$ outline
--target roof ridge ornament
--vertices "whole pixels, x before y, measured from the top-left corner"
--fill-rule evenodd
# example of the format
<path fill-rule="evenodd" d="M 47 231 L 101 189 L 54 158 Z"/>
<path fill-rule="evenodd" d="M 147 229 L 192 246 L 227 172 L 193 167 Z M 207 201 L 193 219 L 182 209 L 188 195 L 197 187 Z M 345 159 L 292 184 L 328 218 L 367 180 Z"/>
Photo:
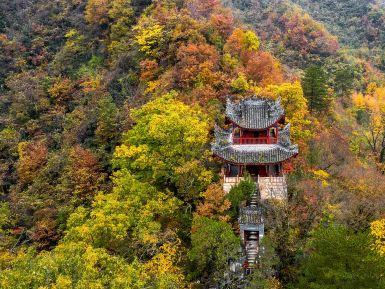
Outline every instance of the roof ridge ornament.
<path fill-rule="evenodd" d="M 230 97 L 227 98 L 226 103 L 226 116 L 230 121 L 243 128 L 248 129 L 253 129 L 257 130 L 266 129 L 272 126 L 278 122 L 283 117 L 284 113 L 283 109 L 281 106 L 279 98 L 275 100 L 260 97 L 252 96 L 252 97 L 240 100 L 239 102 L 233 102 Z"/>

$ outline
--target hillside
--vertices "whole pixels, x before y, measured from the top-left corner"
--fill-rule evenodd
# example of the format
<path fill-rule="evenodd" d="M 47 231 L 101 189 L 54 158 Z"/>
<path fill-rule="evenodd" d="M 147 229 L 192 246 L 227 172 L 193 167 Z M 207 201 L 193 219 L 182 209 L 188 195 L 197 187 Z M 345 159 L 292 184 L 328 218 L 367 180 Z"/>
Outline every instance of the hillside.
<path fill-rule="evenodd" d="M 385 92 L 383 54 L 383 5 L 378 2 L 293 0 L 289 1 L 117 0 L 5 0 L 0 3 L 0 288 L 123 288 L 270 288 L 384 288 L 385 250 Z M 257 173 L 251 169 L 240 182 L 224 191 L 224 172 L 237 162 L 219 158 L 211 148 L 230 144 L 220 141 L 218 128 L 227 132 L 233 128 L 240 145 L 252 141 L 266 149 L 290 150 L 290 161 L 265 162 L 259 156 L 253 163 L 258 164 Z M 263 213 L 264 235 L 260 241 L 253 231 L 262 249 L 254 259 L 258 265 L 241 275 L 232 274 L 229 265 L 242 258 L 240 248 L 244 238 L 239 221 L 240 212 L 257 204 Z M 228 96 L 236 104 L 253 97 L 251 103 L 259 107 L 263 104 L 280 113 L 270 126 L 251 127 L 244 139 L 225 116 Z M 265 178 L 273 169 L 284 185 L 282 199 L 261 199 L 258 179 L 261 167 Z M 248 166 L 241 162 L 237 169 Z"/>
<path fill-rule="evenodd" d="M 345 47 L 351 49 L 351 53 L 357 57 L 365 59 L 370 62 L 383 72 L 385 68 L 384 63 L 385 58 L 383 53 L 385 32 L 384 30 L 385 24 L 385 13 L 383 1 L 292 1 L 299 5 L 317 21 L 322 22 L 330 32 L 338 37 L 338 41 Z"/>
<path fill-rule="evenodd" d="M 312 16 L 317 21 L 323 23 L 332 34 L 337 36 L 342 45 L 357 49 L 367 47 L 373 49 L 382 48 L 384 43 L 384 5 L 383 1 L 372 0 L 366 1 L 311 1 L 295 0 L 292 2 L 298 5 Z"/>
<path fill-rule="evenodd" d="M 346 74 L 353 73 L 356 81 L 354 85 L 357 89 L 362 89 L 370 81 L 383 83 L 383 64 L 384 58 L 383 49 L 384 5 L 379 1 L 300 1 L 279 0 L 271 1 L 257 0 L 255 1 L 224 1 L 225 5 L 232 8 L 237 16 L 256 30 L 265 43 L 267 49 L 292 69 L 298 68 L 303 69 L 312 64 L 324 66 L 331 79 L 335 79 L 335 74 L 342 71 Z M 334 81 L 333 86 L 338 86 Z"/>

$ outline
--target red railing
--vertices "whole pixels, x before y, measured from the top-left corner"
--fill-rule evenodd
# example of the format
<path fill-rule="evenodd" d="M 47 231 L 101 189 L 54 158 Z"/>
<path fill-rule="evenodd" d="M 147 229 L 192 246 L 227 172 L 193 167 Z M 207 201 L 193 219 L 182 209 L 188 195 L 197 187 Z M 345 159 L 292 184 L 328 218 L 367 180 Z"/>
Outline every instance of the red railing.
<path fill-rule="evenodd" d="M 277 138 L 273 137 L 260 137 L 256 138 L 233 138 L 233 143 L 236 144 L 273 144 L 277 143 Z"/>

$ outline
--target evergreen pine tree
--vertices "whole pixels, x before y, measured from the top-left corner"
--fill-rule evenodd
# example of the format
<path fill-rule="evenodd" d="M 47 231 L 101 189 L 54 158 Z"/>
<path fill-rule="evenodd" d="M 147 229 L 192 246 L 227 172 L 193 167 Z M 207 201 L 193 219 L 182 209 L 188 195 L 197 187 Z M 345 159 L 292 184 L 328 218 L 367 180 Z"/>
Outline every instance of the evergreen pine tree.
<path fill-rule="evenodd" d="M 327 83 L 326 85 L 327 78 L 325 73 L 320 66 L 312 66 L 307 68 L 305 72 L 304 76 L 302 80 L 302 86 L 304 94 L 308 101 L 309 107 L 312 111 L 324 112 L 328 110 L 330 106 L 330 100 L 327 94 Z"/>

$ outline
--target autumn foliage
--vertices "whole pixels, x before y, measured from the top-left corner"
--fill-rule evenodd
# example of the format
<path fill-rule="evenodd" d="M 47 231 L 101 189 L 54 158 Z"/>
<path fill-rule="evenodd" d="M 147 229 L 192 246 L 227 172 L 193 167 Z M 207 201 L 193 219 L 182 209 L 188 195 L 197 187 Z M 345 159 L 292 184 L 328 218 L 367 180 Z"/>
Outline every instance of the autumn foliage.
<path fill-rule="evenodd" d="M 285 121 L 291 124 L 291 141 L 299 145 L 300 153 L 285 170 L 288 174 L 288 202 L 266 202 L 263 207 L 266 227 L 261 264 L 247 279 L 251 288 L 333 288 L 336 283 L 365 288 L 383 288 L 385 179 L 385 117 L 384 60 L 381 43 L 384 10 L 377 2 L 362 11 L 359 1 L 334 1 L 360 9 L 361 16 L 336 25 L 343 30 L 330 30 L 330 18 L 324 24 L 312 17 L 313 10 L 322 9 L 331 1 L 281 1 L 125 0 L 21 1 L 5 0 L 0 3 L 0 288 L 159 288 L 210 288 L 222 283 L 229 270 L 229 261 L 239 258 L 238 216 L 239 206 L 246 203 L 255 188 L 254 180 L 246 179 L 225 195 L 221 184 L 220 161 L 211 156 L 214 123 L 226 126 L 223 113 L 228 95 L 235 101 L 252 96 L 280 100 L 285 110 Z M 346 39 L 346 23 L 354 23 L 354 41 L 365 47 L 341 49 L 338 41 Z M 363 31 L 362 25 L 357 26 L 357 19 L 368 25 L 368 31 Z M 319 3 L 305 10 L 305 3 Z"/>

